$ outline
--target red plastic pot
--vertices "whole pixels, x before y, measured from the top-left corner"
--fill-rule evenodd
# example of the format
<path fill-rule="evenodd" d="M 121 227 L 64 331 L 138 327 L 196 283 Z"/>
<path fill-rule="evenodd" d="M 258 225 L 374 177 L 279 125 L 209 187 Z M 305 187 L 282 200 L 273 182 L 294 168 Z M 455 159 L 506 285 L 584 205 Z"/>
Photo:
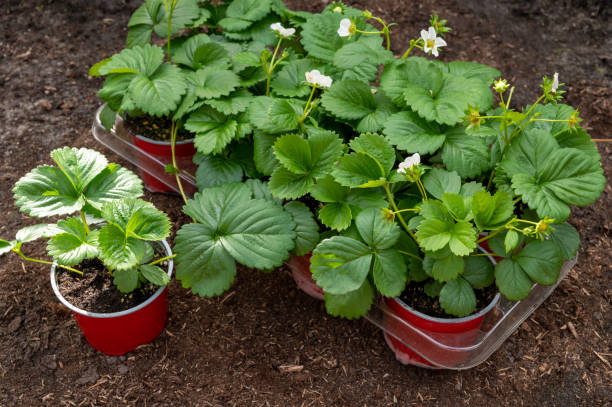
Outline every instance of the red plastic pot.
<path fill-rule="evenodd" d="M 298 256 L 292 255 L 287 263 L 292 272 L 292 275 L 299 289 L 314 298 L 320 300 L 324 300 L 324 295 L 323 291 L 316 283 L 313 279 L 310 269 L 310 259 L 312 255 L 310 252 L 309 254 L 302 256 Z"/>
<path fill-rule="evenodd" d="M 428 361 L 403 343 L 414 344 L 414 348 L 445 366 L 453 366 L 468 358 L 470 346 L 474 345 L 480 333 L 484 320 L 499 302 L 501 294 L 497 293 L 492 302 L 478 313 L 462 318 L 440 318 L 432 317 L 417 311 L 404 303 L 400 298 L 385 298 L 384 302 L 391 312 L 385 314 L 383 323 L 385 340 L 389 346 L 395 353 L 396 357 L 401 363 L 425 367 L 436 368 L 441 367 Z M 401 341 L 393 336 L 400 337 Z"/>
<path fill-rule="evenodd" d="M 165 165 L 172 163 L 171 142 L 158 141 L 139 135 L 134 135 L 134 145 L 147 154 L 139 154 L 137 166 L 141 169 L 141 175 L 146 186 L 151 192 L 169 192 L 174 190 L 168 185 L 173 185 L 176 183 L 174 175 L 167 174 L 151 157 L 160 161 Z M 193 157 L 196 152 L 193 139 L 175 142 L 175 155 L 177 164 L 180 169 L 195 174 L 197 167 L 193 162 Z M 192 195 L 198 190 L 189 183 L 182 183 L 186 194 Z M 155 168 L 157 172 L 149 172 L 143 169 Z"/>
<path fill-rule="evenodd" d="M 122 355 L 135 349 L 139 346 L 152 341 L 162 332 L 166 324 L 168 307 L 168 287 L 161 287 L 146 301 L 137 306 L 124 311 L 109 313 L 98 313 L 85 311 L 69 303 L 61 294 L 58 288 L 56 278 L 56 268 L 54 264 L 51 269 L 51 284 L 55 294 L 62 304 L 71 310 L 89 344 L 98 350 L 108 355 Z M 171 250 L 166 241 L 161 241 L 168 256 L 172 254 Z M 173 260 L 168 260 L 168 275 L 171 276 L 173 271 Z"/>

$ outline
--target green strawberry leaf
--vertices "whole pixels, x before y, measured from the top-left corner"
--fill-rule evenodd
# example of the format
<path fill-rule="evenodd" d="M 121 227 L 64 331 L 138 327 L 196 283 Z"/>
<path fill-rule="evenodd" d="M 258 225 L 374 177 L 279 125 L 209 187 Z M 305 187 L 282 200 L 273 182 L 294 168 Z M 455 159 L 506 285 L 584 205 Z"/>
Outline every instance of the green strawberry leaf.
<path fill-rule="evenodd" d="M 508 230 L 504 239 L 504 243 L 505 253 L 509 253 L 513 251 L 516 247 L 518 247 L 520 241 L 520 237 L 518 232 L 513 230 Z"/>
<path fill-rule="evenodd" d="M 108 224 L 101 228 L 98 235 L 98 243 L 99 257 L 110 270 L 127 270 L 136 267 L 139 263 L 145 250 L 146 245 L 144 241 L 132 236 L 126 236 L 125 231 L 115 224 Z"/>
<path fill-rule="evenodd" d="M 439 125 L 434 122 L 429 122 L 419 117 L 416 113 L 409 111 L 403 111 L 392 115 L 384 122 L 384 133 L 391 144 L 395 145 L 398 149 L 407 151 L 409 153 L 431 154 L 438 150 L 444 143 L 446 137 Z"/>
<path fill-rule="evenodd" d="M 490 259 L 483 257 L 471 256 L 464 258 L 464 270 L 462 276 L 474 289 L 482 289 L 492 284 L 494 280 L 493 266 Z"/>
<path fill-rule="evenodd" d="M 73 217 L 65 220 L 60 220 L 57 225 L 64 233 L 57 234 L 50 239 L 47 246 L 47 251 L 50 256 L 60 264 L 70 266 L 78 264 L 85 259 L 95 258 L 98 254 L 97 243 L 98 232 L 93 232 L 88 235 L 85 226 L 79 218 Z"/>
<path fill-rule="evenodd" d="M 566 222 L 561 224 L 554 224 L 551 228 L 550 238 L 561 250 L 564 260 L 569 260 L 574 258 L 578 251 L 580 244 L 580 236 L 574 227 Z"/>
<path fill-rule="evenodd" d="M 253 149 L 254 147 L 253 157 L 256 169 L 264 175 L 271 175 L 272 173 L 279 164 L 274 153 L 273 146 L 278 136 L 276 135 L 255 131 L 253 137 Z"/>
<path fill-rule="evenodd" d="M 110 201 L 125 198 L 137 198 L 143 195 L 143 184 L 141 178 L 132 172 L 116 164 L 109 164 L 106 168 L 91 181 L 87 186 L 84 193 L 88 204 L 99 211 L 104 203 Z"/>
<path fill-rule="evenodd" d="M 132 268 L 124 270 L 116 270 L 113 274 L 113 284 L 118 288 L 120 292 L 125 293 L 131 292 L 138 287 L 139 279 L 139 274 L 137 268 Z"/>
<path fill-rule="evenodd" d="M 250 21 L 257 21 L 261 19 L 269 13 L 271 5 L 271 0 L 234 0 L 228 7 L 226 11 L 226 16 L 230 18 L 239 19 Z"/>
<path fill-rule="evenodd" d="M 338 183 L 329 175 L 317 181 L 317 184 L 313 185 L 309 192 L 314 198 L 320 202 L 331 203 L 341 203 L 345 201 L 349 193 L 350 189 L 342 186 Z"/>
<path fill-rule="evenodd" d="M 377 251 L 387 249 L 395 245 L 400 236 L 400 228 L 395 222 L 387 220 L 378 208 L 369 208 L 362 211 L 356 218 L 355 223 L 361 237 L 368 245 Z"/>
<path fill-rule="evenodd" d="M 303 101 L 288 99 L 281 99 L 264 96 L 260 96 L 253 99 L 248 109 L 249 119 L 255 128 L 268 133 L 279 133 L 292 131 L 298 129 L 298 119 L 302 116 L 304 105 Z"/>
<path fill-rule="evenodd" d="M 350 319 L 358 318 L 366 314 L 370 308 L 374 298 L 374 293 L 370 283 L 366 280 L 358 289 L 344 294 L 336 295 L 325 292 L 325 302 L 326 310 L 330 315 L 339 316 Z"/>
<path fill-rule="evenodd" d="M 37 224 L 35 225 L 27 226 L 18 230 L 16 234 L 15 241 L 19 243 L 24 243 L 33 241 L 42 238 L 50 238 L 56 235 L 64 232 L 64 230 L 55 224 Z"/>
<path fill-rule="evenodd" d="M 253 95 L 245 89 L 241 89 L 232 93 L 228 96 L 217 99 L 208 99 L 205 103 L 221 113 L 228 115 L 234 115 L 246 111 L 252 99 Z"/>
<path fill-rule="evenodd" d="M 228 159 L 223 156 L 206 156 L 200 155 L 197 164 L 198 164 L 198 168 L 196 172 L 196 184 L 199 190 L 201 191 L 206 188 L 217 186 L 227 183 L 238 182 L 242 181 L 243 177 L 243 170 L 238 162 Z"/>
<path fill-rule="evenodd" d="M 532 285 L 532 281 L 519 264 L 519 263 L 511 259 L 505 259 L 495 265 L 495 282 L 501 294 L 511 301 L 516 301 L 521 300 L 527 297 L 531 290 Z"/>
<path fill-rule="evenodd" d="M 587 132 L 580 128 L 575 128 L 577 129 L 563 131 L 556 135 L 555 138 L 560 147 L 574 148 L 584 152 L 591 156 L 595 160 L 601 160 L 597 147 Z"/>
<path fill-rule="evenodd" d="M 311 260 L 311 270 L 313 274 L 313 278 L 317 283 L 326 293 L 338 295 L 339 294 L 345 294 L 358 289 L 362 286 L 368 275 L 373 258 L 371 251 L 366 245 L 359 241 L 348 237 L 338 236 L 334 236 L 320 242 L 314 250 Z"/>
<path fill-rule="evenodd" d="M 177 277 L 185 287 L 191 287 L 194 293 L 204 296 L 219 295 L 231 285 L 236 273 L 236 262 L 255 268 L 267 270 L 280 265 L 294 247 L 296 223 L 292 220 L 292 215 L 273 202 L 261 199 L 250 199 L 251 193 L 245 184 L 226 184 L 222 186 L 207 189 L 205 194 L 199 192 L 184 207 L 185 213 L 199 223 L 185 225 L 177 232 L 175 249 L 176 253 Z"/>
<path fill-rule="evenodd" d="M 153 204 L 140 199 L 131 199 L 127 198 L 108 202 L 103 205 L 101 211 L 101 215 L 109 224 L 118 227 L 123 233 L 123 241 L 128 237 L 133 237 L 138 239 L 154 241 L 162 240 L 168 236 L 170 231 L 170 222 L 167 215 L 155 208 Z"/>
<path fill-rule="evenodd" d="M 296 134 L 289 134 L 278 138 L 274 144 L 274 154 L 283 166 L 278 168 L 274 171 L 270 180 L 270 190 L 277 198 L 296 198 L 306 194 L 314 183 L 314 179 L 325 176 L 342 153 L 342 141 L 334 132 L 324 131 L 311 132 L 310 136 L 306 141 Z"/>
<path fill-rule="evenodd" d="M 110 58 L 100 62 L 92 67 L 89 72 L 91 76 L 101 76 L 120 73 L 141 74 L 147 77 L 153 75 L 156 70 L 162 65 L 164 58 L 164 52 L 160 47 L 147 44 L 143 46 L 137 46 L 125 49 L 118 54 L 114 55 Z"/>
<path fill-rule="evenodd" d="M 324 93 L 321 99 L 322 106 L 336 117 L 348 120 L 360 119 L 376 110 L 376 104 L 372 93 L 368 84 L 357 80 L 345 80 L 333 83 L 329 90 Z"/>
<path fill-rule="evenodd" d="M 128 89 L 129 100 L 133 102 L 136 107 L 149 114 L 155 116 L 161 116 L 169 113 L 175 110 L 181 100 L 181 96 L 185 94 L 187 86 L 183 74 L 179 68 L 168 63 L 163 63 L 151 76 L 146 76 L 142 74 L 136 75 L 129 84 Z"/>
<path fill-rule="evenodd" d="M 154 284 L 161 287 L 165 286 L 170 282 L 170 277 L 164 270 L 157 266 L 153 265 L 144 264 L 139 267 L 140 272 L 145 279 Z"/>
<path fill-rule="evenodd" d="M 472 313 L 476 306 L 476 297 L 473 288 L 467 281 L 462 278 L 457 278 L 457 279 L 450 281 L 444 285 L 440 292 L 439 301 L 441 306 L 445 311 L 447 313 L 459 317 L 463 317 Z"/>
<path fill-rule="evenodd" d="M 309 95 L 311 91 L 311 87 L 305 80 L 305 73 L 320 67 L 320 64 L 308 58 L 292 60 L 282 67 L 282 68 L 271 82 L 271 87 L 274 94 L 287 97 L 301 97 Z M 257 59 L 257 65 L 261 64 L 261 60 Z"/>
<path fill-rule="evenodd" d="M 385 169 L 378 164 L 374 158 L 362 153 L 350 153 L 341 157 L 338 164 L 332 169 L 332 174 L 336 181 L 344 186 L 365 188 L 382 186 L 385 182 Z"/>
<path fill-rule="evenodd" d="M 478 79 L 488 85 L 492 83 L 494 79 L 500 77 L 501 73 L 496 69 L 489 66 L 472 62 L 452 61 L 447 66 L 448 68 L 448 72 L 454 75 L 470 79 Z"/>
<path fill-rule="evenodd" d="M 432 267 L 432 275 L 435 280 L 441 282 L 448 282 L 455 279 L 464 272 L 465 265 L 463 257 L 457 256 L 451 253 L 449 255 L 434 260 Z"/>
<path fill-rule="evenodd" d="M 308 174 L 296 174 L 281 166 L 280 166 L 275 169 L 270 178 L 269 185 L 270 190 L 275 197 L 282 199 L 296 199 L 306 194 L 314 183 L 314 178 Z"/>
<path fill-rule="evenodd" d="M 202 46 L 211 42 L 210 37 L 205 34 L 201 33 L 190 37 L 185 41 L 177 47 L 172 58 L 174 63 L 181 64 L 189 67 L 194 68 L 194 55 L 197 49 Z"/>
<path fill-rule="evenodd" d="M 468 221 L 460 221 L 455 223 L 433 218 L 426 218 L 419 224 L 416 235 L 422 248 L 429 251 L 436 251 L 442 249 L 448 245 L 452 252 L 458 256 L 467 256 L 476 246 L 476 231 Z"/>
<path fill-rule="evenodd" d="M 213 154 L 220 154 L 229 143 L 233 140 L 244 136 L 240 123 L 238 123 L 237 118 L 231 118 L 207 106 L 204 106 L 191 113 L 185 124 L 185 128 L 190 131 L 196 133 L 194 144 L 197 150 L 204 155 Z"/>
<path fill-rule="evenodd" d="M 487 191 L 480 191 L 475 193 L 472 198 L 472 212 L 474 217 L 474 221 L 479 230 L 494 230 L 504 225 L 514 213 L 514 204 L 511 197 L 507 192 L 498 190 L 493 197 Z"/>
<path fill-rule="evenodd" d="M 57 163 L 59 167 L 45 166 L 39 166 L 23 177 L 16 183 L 13 190 L 17 206 L 24 212 L 37 217 L 69 214 L 81 210 L 87 201 L 83 193 L 90 183 L 94 184 L 108 163 L 102 155 L 92 150 L 86 149 L 72 149 L 67 147 L 52 151 L 52 156 Z"/>
<path fill-rule="evenodd" d="M 454 130 L 446 133 L 446 138 L 442 150 L 442 159 L 449 171 L 456 171 L 462 178 L 472 178 L 489 169 L 489 165 L 490 149 L 485 139 L 478 137 L 471 137 L 466 134 L 463 127 L 459 127 Z"/>
<path fill-rule="evenodd" d="M 445 193 L 442 197 L 442 201 L 444 205 L 450 214 L 457 220 L 467 220 L 469 212 L 469 208 L 466 204 L 464 199 L 461 195 L 452 193 Z"/>
<path fill-rule="evenodd" d="M 534 241 L 529 243 L 516 255 L 515 260 L 526 274 L 534 281 L 542 285 L 552 285 L 557 282 L 563 261 L 563 255 L 561 251 L 553 241 Z"/>
<path fill-rule="evenodd" d="M 408 279 L 407 268 L 402 255 L 395 250 L 378 250 L 374 256 L 373 273 L 373 279 L 377 290 L 382 295 L 388 297 L 394 297 L 398 296 L 405 290 Z"/>
<path fill-rule="evenodd" d="M 292 201 L 284 205 L 284 209 L 291 214 L 296 224 L 296 228 L 295 231 L 297 235 L 293 253 L 298 256 L 302 256 L 311 252 L 318 243 L 319 241 L 318 225 L 314 219 L 312 213 L 304 203 L 296 201 Z"/>
<path fill-rule="evenodd" d="M 129 33 L 134 29 L 143 30 L 146 28 L 149 32 L 148 38 L 150 38 L 150 32 L 154 31 L 159 37 L 166 37 L 168 33 L 168 21 L 169 15 L 164 6 L 163 0 L 146 0 L 133 14 L 128 23 Z M 170 30 L 170 34 L 176 34 L 181 30 L 190 27 L 200 16 L 200 10 L 196 0 L 180 0 L 177 4 L 172 15 Z M 128 41 L 128 47 L 133 46 L 134 42 Z M 141 45 L 143 43 L 139 42 L 135 44 Z"/>
<path fill-rule="evenodd" d="M 0 239 L 0 256 L 11 251 L 16 245 L 18 243 L 15 241 L 9 241 L 2 239 Z"/>
<path fill-rule="evenodd" d="M 346 203 L 339 203 L 333 202 L 325 205 L 319 209 L 318 216 L 322 223 L 331 229 L 341 231 L 348 228 L 351 224 L 353 217 L 350 206 Z"/>
<path fill-rule="evenodd" d="M 542 218 L 546 216 L 559 222 L 568 218 L 570 213 L 569 205 L 585 206 L 594 202 L 601 195 L 606 182 L 600 162 L 582 151 L 570 148 L 560 148 L 548 156 L 543 166 L 537 171 L 535 176 L 528 174 L 517 174 L 512 177 L 512 187 L 532 209 L 536 209 L 538 214 Z"/>
<path fill-rule="evenodd" d="M 97 175 L 101 173 L 108 164 L 107 159 L 101 154 L 93 150 L 83 148 L 79 149 L 75 148 L 65 147 L 63 148 L 54 150 L 50 153 L 52 158 L 60 169 L 71 181 L 77 191 L 81 192 Z"/>
<path fill-rule="evenodd" d="M 517 174 L 528 174 L 534 176 L 542 170 L 548 157 L 559 148 L 558 144 L 554 137 L 548 132 L 538 129 L 521 132 L 508 147 L 503 159 L 498 166 L 511 178 Z"/>
<path fill-rule="evenodd" d="M 383 136 L 377 134 L 365 133 L 354 139 L 350 143 L 351 149 L 359 153 L 365 154 L 376 160 L 383 168 L 385 172 L 385 177 L 388 177 L 395 162 L 395 152 L 393 148 Z"/>
<path fill-rule="evenodd" d="M 310 171 L 312 159 L 310 146 L 308 141 L 296 134 L 288 134 L 278 138 L 274 144 L 274 153 L 281 164 L 288 170 L 296 174 L 306 174 Z"/>
<path fill-rule="evenodd" d="M 423 184 L 426 190 L 436 198 L 441 199 L 445 193 L 453 193 L 457 194 L 460 193 L 461 187 L 461 177 L 454 171 L 450 172 L 439 168 L 432 168 L 423 178 Z"/>
<path fill-rule="evenodd" d="M 235 88 L 239 86 L 239 77 L 231 71 L 227 70 L 220 70 L 213 67 L 207 67 L 191 73 L 187 76 L 187 80 L 193 84 L 195 93 L 197 96 L 203 99 L 211 99 L 229 95 Z"/>

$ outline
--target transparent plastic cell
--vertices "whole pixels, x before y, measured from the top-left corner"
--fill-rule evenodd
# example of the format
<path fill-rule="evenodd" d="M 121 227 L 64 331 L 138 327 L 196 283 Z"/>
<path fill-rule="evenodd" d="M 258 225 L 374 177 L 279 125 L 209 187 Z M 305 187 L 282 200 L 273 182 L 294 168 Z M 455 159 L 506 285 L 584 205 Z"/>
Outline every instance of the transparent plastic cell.
<path fill-rule="evenodd" d="M 179 188 L 176 182 L 175 175 L 168 174 L 165 169 L 167 165 L 171 163 L 171 159 L 158 156 L 147 152 L 135 145 L 134 137 L 130 132 L 125 129 L 123 119 L 118 116 L 114 126 L 110 132 L 105 129 L 100 120 L 100 114 L 105 105 L 102 105 L 95 113 L 92 129 L 93 135 L 96 140 L 116 153 L 132 164 L 139 168 L 146 184 L 148 184 L 147 179 L 153 178 L 167 188 L 167 190 L 179 193 Z M 181 170 L 180 178 L 187 195 L 192 195 L 197 190 L 196 186 L 194 165 L 189 165 L 178 163 Z M 155 188 L 156 191 L 161 188 Z"/>

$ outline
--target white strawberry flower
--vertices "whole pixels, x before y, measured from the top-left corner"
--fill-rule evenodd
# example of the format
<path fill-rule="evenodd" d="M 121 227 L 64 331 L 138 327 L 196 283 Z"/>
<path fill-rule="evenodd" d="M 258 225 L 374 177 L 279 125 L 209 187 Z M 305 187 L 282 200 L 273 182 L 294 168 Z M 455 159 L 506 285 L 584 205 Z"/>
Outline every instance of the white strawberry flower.
<path fill-rule="evenodd" d="M 552 93 L 556 93 L 558 89 L 559 83 L 558 77 L 558 73 L 556 72 L 555 72 L 553 77 L 553 81 L 551 87 L 551 91 Z"/>
<path fill-rule="evenodd" d="M 296 30 L 293 28 L 285 28 L 279 23 L 281 22 L 277 22 L 270 25 L 270 28 L 274 31 L 278 33 L 281 37 L 289 37 L 295 34 Z"/>
<path fill-rule="evenodd" d="M 407 157 L 404 161 L 399 164 L 399 168 L 397 171 L 398 173 L 405 174 L 407 169 L 408 170 L 412 170 L 414 166 L 415 167 L 419 165 L 420 165 L 420 157 L 419 153 L 416 153 L 411 156 Z"/>
<path fill-rule="evenodd" d="M 421 32 L 421 37 L 424 43 L 424 52 L 428 53 L 431 52 L 434 56 L 439 57 L 438 48 L 448 45 L 443 38 L 437 36 L 434 27 L 429 27 L 429 31 L 423 30 Z"/>
<path fill-rule="evenodd" d="M 315 69 L 305 73 L 306 81 L 311 84 L 318 86 L 322 88 L 329 88 L 333 81 L 331 77 L 322 74 L 317 70 Z"/>
<path fill-rule="evenodd" d="M 337 32 L 340 37 L 347 37 L 355 33 L 356 27 L 354 23 L 349 19 L 347 18 L 343 18 L 340 22 L 339 28 L 338 28 Z"/>

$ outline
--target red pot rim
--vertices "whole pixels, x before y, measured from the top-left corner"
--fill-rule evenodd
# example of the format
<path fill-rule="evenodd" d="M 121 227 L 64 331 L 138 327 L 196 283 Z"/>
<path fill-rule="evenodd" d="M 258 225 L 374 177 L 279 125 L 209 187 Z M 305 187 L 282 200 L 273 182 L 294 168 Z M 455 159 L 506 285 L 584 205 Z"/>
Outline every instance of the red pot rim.
<path fill-rule="evenodd" d="M 501 296 L 498 291 L 492 301 L 483 309 L 477 313 L 469 315 L 465 317 L 457 318 L 445 318 L 433 317 L 418 311 L 403 302 L 399 297 L 387 298 L 388 300 L 392 300 L 405 309 L 419 317 L 426 320 L 442 324 L 456 324 L 470 321 L 481 317 L 489 312 L 492 308 L 498 304 Z M 487 257 L 495 267 L 497 262 L 493 256 L 489 255 Z M 484 253 L 488 253 L 485 249 L 479 245 L 478 249 Z"/>
<path fill-rule="evenodd" d="M 161 287 L 150 297 L 144 302 L 134 307 L 121 311 L 110 313 L 104 313 L 90 312 L 79 308 L 70 303 L 61 295 L 56 279 L 56 263 L 54 263 L 51 268 L 50 278 L 52 287 L 55 294 L 62 304 L 64 305 L 72 311 L 79 314 L 94 318 L 115 318 L 131 314 L 139 310 L 144 308 L 157 299 L 168 286 Z M 173 255 L 171 249 L 166 240 L 159 241 L 163 246 L 167 256 Z M 168 269 L 167 273 L 171 278 L 173 270 L 173 259 L 168 259 Z"/>
<path fill-rule="evenodd" d="M 155 140 L 138 134 L 133 137 L 138 138 L 148 143 L 154 144 L 157 145 L 170 146 L 172 142 L 166 141 L 161 141 Z M 175 142 L 175 145 L 180 145 L 189 144 L 194 142 L 194 138 Z"/>
<path fill-rule="evenodd" d="M 470 321 L 478 318 L 488 313 L 491 309 L 497 305 L 501 297 L 499 291 L 493 299 L 487 306 L 477 313 L 469 315 L 465 317 L 457 318 L 445 318 L 433 317 L 418 311 L 403 302 L 399 297 L 387 298 L 394 301 L 405 309 L 423 319 L 434 322 L 444 324 L 456 324 Z"/>

